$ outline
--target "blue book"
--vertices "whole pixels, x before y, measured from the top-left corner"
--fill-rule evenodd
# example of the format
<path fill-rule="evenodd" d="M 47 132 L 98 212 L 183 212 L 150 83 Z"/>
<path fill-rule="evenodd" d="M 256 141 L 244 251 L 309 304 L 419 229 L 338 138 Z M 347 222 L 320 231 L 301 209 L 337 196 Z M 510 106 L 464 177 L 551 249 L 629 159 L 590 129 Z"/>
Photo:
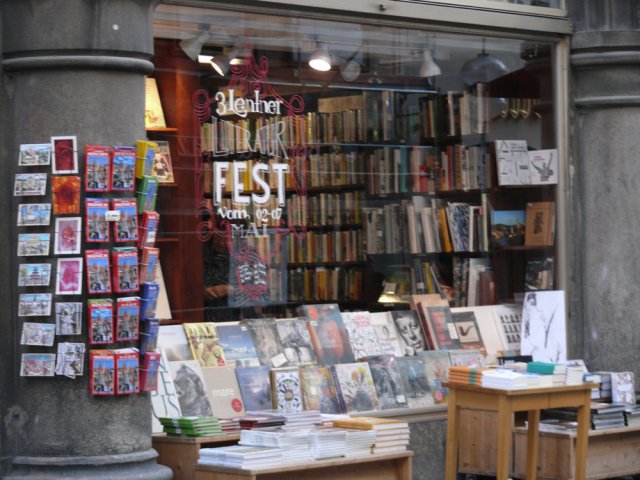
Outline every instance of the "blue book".
<path fill-rule="evenodd" d="M 146 318 L 141 322 L 140 341 L 140 348 L 139 350 L 141 355 L 145 355 L 147 352 L 151 352 L 155 349 L 157 345 L 160 322 L 159 318 Z"/>
<path fill-rule="evenodd" d="M 147 282 L 142 285 L 140 292 L 142 320 L 155 318 L 156 314 L 156 310 L 159 291 L 159 284 L 156 282 Z"/>

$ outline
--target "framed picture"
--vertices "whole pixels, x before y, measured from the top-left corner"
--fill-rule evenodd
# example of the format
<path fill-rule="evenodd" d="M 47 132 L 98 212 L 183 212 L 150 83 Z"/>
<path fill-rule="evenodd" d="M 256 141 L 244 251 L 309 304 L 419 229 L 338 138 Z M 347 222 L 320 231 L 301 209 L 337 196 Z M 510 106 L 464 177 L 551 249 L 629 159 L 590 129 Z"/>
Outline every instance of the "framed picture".
<path fill-rule="evenodd" d="M 24 174 L 20 173 L 15 175 L 14 190 L 14 196 L 42 196 L 46 194 L 47 174 L 45 173 L 36 173 Z"/>
<path fill-rule="evenodd" d="M 28 204 L 20 204 L 18 210 L 17 226 L 47 226 L 50 224 L 51 208 L 51 203 L 30 203 Z"/>
<path fill-rule="evenodd" d="M 20 294 L 19 301 L 18 316 L 24 317 L 35 316 L 49 316 L 51 312 L 52 295 L 49 293 L 40 293 L 36 294 Z"/>
<path fill-rule="evenodd" d="M 82 217 L 58 217 L 55 221 L 55 230 L 54 255 L 79 254 L 81 249 L 81 241 L 82 221 Z"/>
<path fill-rule="evenodd" d="M 76 295 L 82 293 L 82 285 L 83 259 L 80 257 L 75 257 L 73 258 L 60 258 L 57 262 L 57 270 L 56 293 L 58 295 Z"/>
<path fill-rule="evenodd" d="M 52 174 L 78 174 L 78 168 L 77 141 L 75 136 L 51 136 L 52 154 Z"/>
<path fill-rule="evenodd" d="M 49 286 L 50 284 L 51 265 L 47 263 L 39 263 L 35 264 L 20 264 L 19 269 L 18 286 Z"/>
<path fill-rule="evenodd" d="M 21 144 L 20 147 L 18 165 L 21 166 L 51 165 L 52 147 L 51 143 L 46 144 Z"/>
<path fill-rule="evenodd" d="M 45 256 L 49 255 L 50 245 L 50 233 L 32 233 L 28 234 L 18 234 L 18 249 L 17 256 Z"/>

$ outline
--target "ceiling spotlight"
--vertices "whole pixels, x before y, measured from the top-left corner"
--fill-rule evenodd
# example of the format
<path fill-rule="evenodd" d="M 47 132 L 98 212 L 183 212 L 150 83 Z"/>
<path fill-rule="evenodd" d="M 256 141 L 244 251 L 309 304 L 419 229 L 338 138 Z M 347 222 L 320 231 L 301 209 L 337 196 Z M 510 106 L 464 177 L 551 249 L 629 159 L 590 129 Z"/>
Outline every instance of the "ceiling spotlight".
<path fill-rule="evenodd" d="M 331 68 L 331 59 L 329 53 L 328 48 L 326 44 L 322 43 L 316 50 L 312 55 L 308 63 L 310 67 L 316 70 L 321 71 L 329 71 Z"/>
<path fill-rule="evenodd" d="M 484 46 L 484 38 L 483 40 L 483 47 L 481 52 L 474 58 L 469 60 L 463 64 L 460 73 L 465 84 L 471 86 L 477 83 L 488 83 L 503 75 L 509 71 L 506 65 L 500 60 L 486 52 Z"/>
<path fill-rule="evenodd" d="M 230 60 L 228 56 L 222 53 L 221 54 L 213 56 L 209 63 L 210 63 L 212 67 L 220 76 L 224 76 L 228 71 L 230 63 Z"/>
<path fill-rule="evenodd" d="M 422 77 L 432 77 L 437 76 L 441 74 L 441 69 L 438 65 L 433 58 L 430 50 L 423 50 L 423 61 L 418 74 Z"/>
<path fill-rule="evenodd" d="M 199 54 L 200 54 L 205 43 L 210 37 L 209 32 L 204 32 L 199 35 L 195 37 L 185 39 L 179 42 L 180 47 L 188 57 L 195 61 L 198 59 Z"/>

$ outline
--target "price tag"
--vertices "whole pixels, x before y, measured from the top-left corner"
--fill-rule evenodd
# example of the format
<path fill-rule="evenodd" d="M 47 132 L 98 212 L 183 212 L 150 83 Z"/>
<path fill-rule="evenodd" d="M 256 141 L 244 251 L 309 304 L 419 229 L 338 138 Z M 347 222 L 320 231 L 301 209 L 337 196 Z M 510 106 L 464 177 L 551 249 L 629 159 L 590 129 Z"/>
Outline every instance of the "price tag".
<path fill-rule="evenodd" d="M 271 362 L 273 366 L 277 368 L 287 363 L 287 359 L 284 353 L 281 353 L 271 358 Z"/>
<path fill-rule="evenodd" d="M 121 217 L 121 211 L 119 210 L 109 210 L 105 212 L 105 220 L 109 222 L 110 221 L 119 221 Z"/>

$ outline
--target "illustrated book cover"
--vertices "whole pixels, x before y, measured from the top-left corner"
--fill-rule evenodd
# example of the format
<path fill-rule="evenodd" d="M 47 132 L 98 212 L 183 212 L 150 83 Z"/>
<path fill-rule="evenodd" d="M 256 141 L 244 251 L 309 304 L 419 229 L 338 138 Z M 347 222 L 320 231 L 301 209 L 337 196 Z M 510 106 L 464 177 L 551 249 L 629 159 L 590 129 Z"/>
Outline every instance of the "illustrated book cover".
<path fill-rule="evenodd" d="M 222 366 L 218 367 L 202 367 L 201 369 L 208 398 L 214 415 L 220 418 L 233 418 L 244 415 L 245 411 L 236 374 L 235 368 L 230 366 Z"/>
<path fill-rule="evenodd" d="M 525 291 L 548 290 L 553 290 L 554 282 L 554 266 L 555 262 L 554 257 L 538 257 L 536 258 L 528 258 L 526 263 L 525 276 Z"/>
<path fill-rule="evenodd" d="M 194 359 L 199 361 L 201 367 L 212 366 L 225 366 L 226 364 L 223 350 L 220 344 L 216 327 L 214 323 L 208 322 L 202 322 L 198 323 L 184 323 L 183 327 Z"/>
<path fill-rule="evenodd" d="M 201 368 L 197 360 L 189 361 L 177 361 L 169 362 L 169 367 L 180 406 L 181 411 L 183 416 L 212 416 L 213 412 L 208 398 Z"/>
<path fill-rule="evenodd" d="M 133 241 L 137 242 L 138 238 L 137 203 L 136 198 L 117 198 L 112 200 L 112 208 L 120 213 L 120 218 L 114 224 L 114 238 L 116 242 L 129 242 Z"/>
<path fill-rule="evenodd" d="M 284 353 L 287 359 L 289 365 L 298 366 L 314 365 L 317 364 L 316 354 L 311 341 L 311 337 L 307 328 L 306 320 L 302 318 L 286 318 L 276 320 L 277 332 L 281 341 Z"/>
<path fill-rule="evenodd" d="M 461 344 L 454 323 L 450 307 L 445 307 L 427 306 L 425 312 L 426 326 L 429 333 L 429 337 L 433 344 L 433 350 L 448 349 L 459 349 Z"/>
<path fill-rule="evenodd" d="M 140 301 L 138 297 L 121 297 L 116 299 L 116 340 L 117 342 L 138 340 L 139 337 L 140 319 Z"/>
<path fill-rule="evenodd" d="M 371 312 L 370 317 L 372 325 L 375 330 L 381 352 L 383 354 L 398 356 L 403 356 L 405 353 L 403 342 L 399 340 L 391 312 L 386 311 L 384 312 Z"/>
<path fill-rule="evenodd" d="M 114 342 L 113 299 L 90 299 L 88 302 L 88 316 L 89 342 L 91 345 L 104 344 L 110 344 Z"/>
<path fill-rule="evenodd" d="M 408 404 L 403 382 L 400 373 L 396 358 L 391 355 L 379 355 L 368 357 L 368 361 L 381 409 L 398 408 L 406 407 Z"/>
<path fill-rule="evenodd" d="M 109 147 L 98 145 L 85 145 L 85 192 L 108 192 L 111 188 L 110 182 L 111 178 L 110 173 L 110 163 L 111 157 Z"/>
<path fill-rule="evenodd" d="M 547 149 L 545 150 L 537 150 L 529 151 L 528 153 L 530 165 L 530 183 L 534 185 L 539 185 L 558 184 L 558 149 Z"/>
<path fill-rule="evenodd" d="M 87 242 L 108 242 L 110 239 L 110 234 L 106 218 L 107 211 L 109 210 L 109 200 L 100 198 L 85 198 L 86 218 L 86 227 L 85 229 Z"/>
<path fill-rule="evenodd" d="M 464 311 L 457 311 L 450 309 L 451 315 L 461 349 L 476 349 L 482 351 L 486 350 L 476 316 L 474 311 L 470 310 Z"/>
<path fill-rule="evenodd" d="M 284 413 L 295 413 L 303 411 L 303 407 L 302 394 L 300 380 L 300 373 L 298 367 L 287 367 L 283 368 L 275 368 L 270 370 L 271 380 L 273 408 L 279 412 Z"/>
<path fill-rule="evenodd" d="M 281 367 L 287 365 L 287 359 L 283 351 L 282 345 L 277 330 L 275 318 L 261 318 L 259 319 L 250 319 L 242 320 L 241 325 L 245 325 L 248 329 L 253 339 L 254 344 L 260 360 L 261 365 L 273 367 Z"/>
<path fill-rule="evenodd" d="M 135 187 L 135 175 L 136 151 L 134 147 L 117 146 L 112 149 L 111 190 L 116 191 L 124 191 L 133 192 Z"/>
<path fill-rule="evenodd" d="M 496 161 L 498 170 L 498 182 L 500 186 L 509 185 L 526 185 L 530 183 L 530 163 L 527 142 L 526 140 L 495 140 Z"/>
<path fill-rule="evenodd" d="M 171 156 L 169 141 L 157 141 L 158 149 L 155 156 L 152 170 L 153 174 L 158 180 L 159 183 L 174 183 L 174 177 Z"/>
<path fill-rule="evenodd" d="M 370 312 L 366 311 L 357 311 L 353 312 L 343 312 L 342 315 L 350 344 L 356 360 L 364 359 L 369 356 L 379 355 L 382 353 L 380 348 L 375 330 L 371 322 Z"/>
<path fill-rule="evenodd" d="M 514 354 L 520 354 L 522 318 L 522 306 L 518 304 L 502 304 L 493 306 L 494 320 L 503 344 L 503 349 Z"/>
<path fill-rule="evenodd" d="M 117 293 L 138 292 L 139 288 L 138 273 L 139 269 L 138 260 L 138 251 L 136 247 L 115 247 L 112 251 L 113 277 L 113 291 Z"/>
<path fill-rule="evenodd" d="M 301 305 L 299 308 L 299 314 L 307 319 L 307 324 L 313 345 L 320 365 L 327 366 L 342 363 L 354 363 L 355 358 L 348 340 L 348 336 L 338 304 L 332 303 L 327 304 L 309 305 Z"/>
<path fill-rule="evenodd" d="M 529 292 L 525 294 L 522 310 L 521 342 L 520 349 L 520 355 L 531 355 L 534 361 L 548 362 L 555 363 L 566 361 L 567 357 L 566 325 L 565 314 L 565 291 L 559 290 L 557 291 L 543 291 Z"/>
<path fill-rule="evenodd" d="M 451 359 L 448 351 L 440 350 L 433 350 L 422 352 L 419 356 L 423 363 L 425 373 L 434 403 L 438 404 L 447 402 L 448 389 L 444 385 L 448 380 L 448 370 L 451 365 Z"/>
<path fill-rule="evenodd" d="M 526 210 L 491 210 L 491 227 L 490 232 L 493 246 L 497 248 L 502 248 L 514 246 L 520 246 L 524 245 L 525 240 Z"/>
<path fill-rule="evenodd" d="M 227 365 L 234 367 L 241 367 L 260 366 L 260 361 L 250 332 L 247 326 L 236 323 L 221 323 L 216 325 L 219 338 L 220 347 L 222 347 Z"/>
<path fill-rule="evenodd" d="M 300 376 L 304 407 L 307 410 L 319 411 L 325 414 L 338 414 L 343 413 L 340 401 L 333 377 L 329 367 L 310 366 L 300 368 Z"/>
<path fill-rule="evenodd" d="M 421 356 L 424 352 L 417 356 L 407 357 L 399 357 L 396 359 L 398 367 L 403 384 L 407 402 L 408 408 L 419 408 L 431 406 L 435 403 L 433 395 L 429 386 L 424 364 Z"/>
<path fill-rule="evenodd" d="M 89 294 L 111 293 L 111 283 L 109 253 L 109 249 L 96 249 L 94 250 L 86 250 L 85 253 L 87 277 L 88 286 L 87 290 Z"/>
<path fill-rule="evenodd" d="M 108 350 L 89 350 L 90 381 L 90 390 L 91 394 L 96 396 L 111 395 L 115 395 L 115 379 L 116 375 L 115 360 L 115 354 Z"/>
<path fill-rule="evenodd" d="M 245 409 L 247 411 L 255 411 L 273 409 L 272 402 L 270 375 L 270 366 L 261 366 L 259 367 L 240 367 L 236 368 L 236 375 Z"/>
<path fill-rule="evenodd" d="M 156 79 L 152 77 L 145 77 L 145 128 L 153 128 L 155 127 L 166 128 L 166 124 L 160 97 Z"/>
<path fill-rule="evenodd" d="M 623 372 L 611 372 L 611 390 L 612 402 L 617 403 L 621 403 L 636 406 L 635 379 L 634 371 L 625 371 Z"/>
<path fill-rule="evenodd" d="M 379 403 L 370 369 L 368 364 L 364 362 L 355 362 L 357 363 L 335 364 L 330 367 L 336 384 L 343 409 L 346 413 L 379 410 Z"/>

